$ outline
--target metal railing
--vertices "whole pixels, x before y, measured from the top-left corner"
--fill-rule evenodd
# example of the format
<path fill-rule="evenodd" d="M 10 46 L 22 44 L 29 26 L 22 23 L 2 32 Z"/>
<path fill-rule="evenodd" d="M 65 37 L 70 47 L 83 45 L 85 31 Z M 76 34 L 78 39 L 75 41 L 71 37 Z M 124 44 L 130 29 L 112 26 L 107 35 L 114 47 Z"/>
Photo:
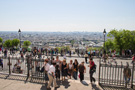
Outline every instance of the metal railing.
<path fill-rule="evenodd" d="M 135 83 L 134 77 L 135 77 L 134 73 L 135 69 L 134 66 L 135 68 L 134 62 L 132 66 L 130 64 L 129 68 L 131 69 L 131 75 L 130 79 L 131 79 L 129 83 L 128 82 L 128 87 L 127 86 L 125 82 L 124 75 L 123 70 L 124 72 L 124 69 L 126 66 L 122 64 L 122 61 L 120 65 L 117 65 L 117 63 L 113 64 L 101 63 L 101 61 L 100 59 L 99 66 L 99 85 L 108 85 L 116 87 L 123 87 L 129 88 L 133 88 L 133 84 Z"/>

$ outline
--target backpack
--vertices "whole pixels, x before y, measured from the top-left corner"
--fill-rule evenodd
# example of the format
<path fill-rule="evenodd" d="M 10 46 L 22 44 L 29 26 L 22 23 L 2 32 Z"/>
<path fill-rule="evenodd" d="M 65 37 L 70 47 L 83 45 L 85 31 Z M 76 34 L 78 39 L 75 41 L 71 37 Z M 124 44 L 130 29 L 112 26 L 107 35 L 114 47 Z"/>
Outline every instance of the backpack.
<path fill-rule="evenodd" d="M 94 66 L 92 67 L 92 71 L 95 72 L 96 72 L 96 68 L 97 66 L 94 62 Z"/>

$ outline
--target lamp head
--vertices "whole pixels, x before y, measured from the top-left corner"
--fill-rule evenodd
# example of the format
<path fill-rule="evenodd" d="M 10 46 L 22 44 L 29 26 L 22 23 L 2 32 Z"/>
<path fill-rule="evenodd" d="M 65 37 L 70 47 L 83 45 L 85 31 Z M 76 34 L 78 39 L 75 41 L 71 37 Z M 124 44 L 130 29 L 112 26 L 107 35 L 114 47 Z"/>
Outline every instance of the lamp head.
<path fill-rule="evenodd" d="M 18 33 L 21 33 L 21 30 L 19 28 Z"/>
<path fill-rule="evenodd" d="M 104 29 L 103 33 L 105 36 L 106 33 L 106 29 Z"/>

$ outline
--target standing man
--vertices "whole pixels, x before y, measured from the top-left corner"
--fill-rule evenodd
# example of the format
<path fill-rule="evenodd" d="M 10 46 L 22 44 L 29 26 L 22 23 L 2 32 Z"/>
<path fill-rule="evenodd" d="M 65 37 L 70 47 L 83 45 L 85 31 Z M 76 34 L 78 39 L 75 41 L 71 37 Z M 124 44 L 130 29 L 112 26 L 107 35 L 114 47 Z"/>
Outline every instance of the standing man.
<path fill-rule="evenodd" d="M 131 69 L 129 68 L 129 64 L 127 62 L 127 65 L 124 69 L 123 74 L 124 72 L 125 83 L 125 87 L 127 87 L 127 85 L 130 81 L 131 73 Z"/>
<path fill-rule="evenodd" d="M 94 68 L 95 70 L 94 66 L 95 64 L 92 58 L 91 57 L 89 63 L 88 67 L 90 67 L 89 73 L 90 75 L 90 82 L 92 83 L 93 80 L 95 82 L 96 81 L 94 77 L 93 76 L 94 71 L 95 72 Z"/>
<path fill-rule="evenodd" d="M 45 63 L 44 67 L 45 71 L 45 81 L 47 82 L 49 80 L 48 75 L 48 73 L 50 66 L 48 63 L 48 59 L 45 59 Z"/>
<path fill-rule="evenodd" d="M 56 64 L 57 63 L 53 62 L 53 65 L 50 66 L 48 73 L 49 80 L 49 84 L 48 84 L 47 88 L 50 88 L 50 86 L 52 83 L 53 81 L 54 83 L 54 85 L 53 85 L 56 89 L 58 86 L 56 82 L 55 73 L 55 68 Z"/>

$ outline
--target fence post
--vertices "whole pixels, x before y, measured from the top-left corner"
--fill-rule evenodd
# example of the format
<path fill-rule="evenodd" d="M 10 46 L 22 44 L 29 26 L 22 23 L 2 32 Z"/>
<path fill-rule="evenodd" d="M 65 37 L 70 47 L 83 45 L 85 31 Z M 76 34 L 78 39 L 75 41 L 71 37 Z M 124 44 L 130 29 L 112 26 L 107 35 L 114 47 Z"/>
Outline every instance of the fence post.
<path fill-rule="evenodd" d="M 101 59 L 100 57 L 99 64 L 99 74 L 98 78 L 99 76 L 98 81 L 99 86 L 100 84 L 100 71 L 101 63 Z"/>
<path fill-rule="evenodd" d="M 134 78 L 133 79 L 134 73 L 134 68 L 135 64 L 134 66 L 135 62 L 133 62 L 132 72 L 131 83 L 131 87 L 133 90 L 133 80 Z"/>
<path fill-rule="evenodd" d="M 8 57 L 9 63 L 8 62 L 9 68 L 9 76 L 11 73 L 10 64 L 11 66 L 10 60 L 10 56 Z"/>
<path fill-rule="evenodd" d="M 30 71 L 29 62 L 29 58 L 30 60 L 29 55 L 25 56 L 28 58 L 26 58 L 27 62 L 27 77 L 26 82 L 28 80 L 29 76 L 29 69 Z"/>

